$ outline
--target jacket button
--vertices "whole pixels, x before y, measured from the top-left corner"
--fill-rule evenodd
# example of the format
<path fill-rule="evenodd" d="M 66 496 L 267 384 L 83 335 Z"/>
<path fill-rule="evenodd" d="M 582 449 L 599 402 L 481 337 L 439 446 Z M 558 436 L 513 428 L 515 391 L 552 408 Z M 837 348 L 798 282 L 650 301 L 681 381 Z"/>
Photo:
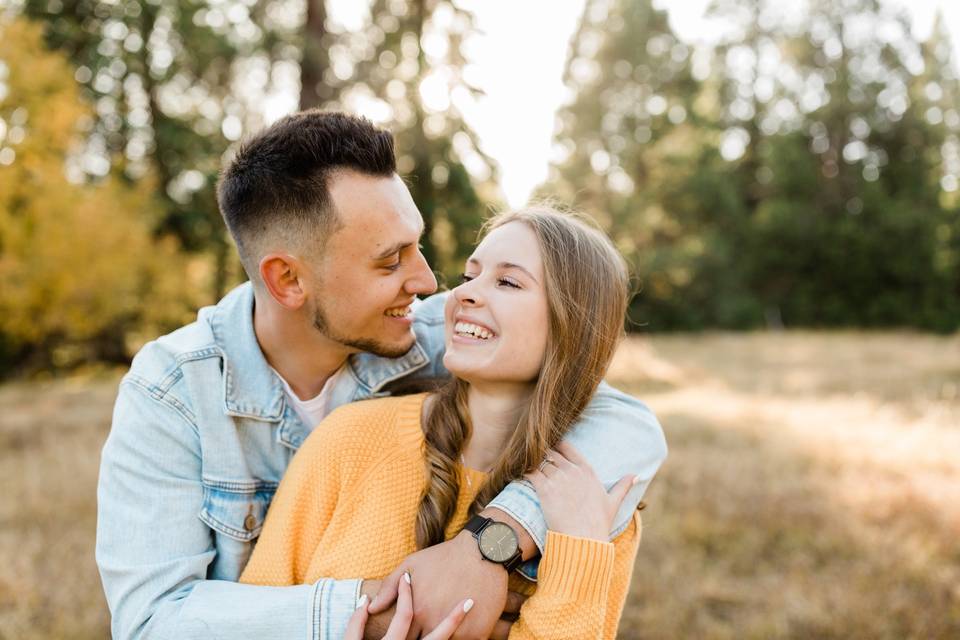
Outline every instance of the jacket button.
<path fill-rule="evenodd" d="M 257 522 L 256 517 L 252 514 L 248 514 L 244 520 L 244 527 L 246 531 L 252 531 L 256 526 Z"/>

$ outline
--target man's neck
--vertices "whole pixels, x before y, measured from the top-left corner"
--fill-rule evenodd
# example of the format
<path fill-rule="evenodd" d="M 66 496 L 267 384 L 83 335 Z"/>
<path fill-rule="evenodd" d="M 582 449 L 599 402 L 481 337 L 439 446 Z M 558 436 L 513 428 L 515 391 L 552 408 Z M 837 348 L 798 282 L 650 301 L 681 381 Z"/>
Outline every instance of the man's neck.
<path fill-rule="evenodd" d="M 254 331 L 262 352 L 269 365 L 288 383 L 298 397 L 305 400 L 313 398 L 319 394 L 327 381 L 345 362 L 349 354 L 347 349 L 326 339 L 313 327 L 298 321 L 287 312 L 276 310 L 267 303 L 254 305 Z"/>
<path fill-rule="evenodd" d="M 468 407 L 473 429 L 470 440 L 464 450 L 464 459 L 468 467 L 484 471 L 488 471 L 500 456 L 509 439 L 514 432 L 524 411 L 529 404 L 533 389 L 533 385 L 507 384 L 486 385 L 481 383 L 470 385 L 468 393 Z"/>

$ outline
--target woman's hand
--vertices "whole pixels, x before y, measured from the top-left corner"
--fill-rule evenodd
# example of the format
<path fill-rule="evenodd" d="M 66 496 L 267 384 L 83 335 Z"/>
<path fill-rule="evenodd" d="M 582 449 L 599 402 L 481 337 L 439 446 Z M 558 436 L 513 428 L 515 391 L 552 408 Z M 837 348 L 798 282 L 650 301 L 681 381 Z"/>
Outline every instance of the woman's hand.
<path fill-rule="evenodd" d="M 616 513 L 628 492 L 635 483 L 635 476 L 623 476 L 608 493 L 589 464 L 573 446 L 560 442 L 556 448 L 548 451 L 544 463 L 536 470 L 526 475 L 538 494 L 548 529 L 566 535 L 608 541 Z"/>
<path fill-rule="evenodd" d="M 410 626 L 413 620 L 413 608 L 411 584 L 409 574 L 405 573 L 399 585 L 396 609 L 392 621 L 382 640 L 406 640 Z M 458 604 L 440 623 L 436 628 L 427 635 L 421 636 L 422 640 L 448 640 L 459 626 L 473 605 L 473 599 L 466 599 Z M 356 610 L 349 621 L 344 640 L 364 640 L 364 629 L 368 616 L 368 599 L 365 593 L 360 599 Z"/>

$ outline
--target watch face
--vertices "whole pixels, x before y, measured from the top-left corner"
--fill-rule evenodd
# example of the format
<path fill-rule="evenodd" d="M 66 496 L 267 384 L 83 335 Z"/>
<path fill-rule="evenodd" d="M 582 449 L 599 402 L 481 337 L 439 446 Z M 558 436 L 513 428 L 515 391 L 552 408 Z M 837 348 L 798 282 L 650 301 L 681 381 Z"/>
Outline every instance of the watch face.
<path fill-rule="evenodd" d="M 482 554 L 488 559 L 495 562 L 505 562 L 515 554 L 518 548 L 518 543 L 516 535 L 512 528 L 505 524 L 497 522 L 493 522 L 481 531 L 479 539 L 479 546 Z"/>

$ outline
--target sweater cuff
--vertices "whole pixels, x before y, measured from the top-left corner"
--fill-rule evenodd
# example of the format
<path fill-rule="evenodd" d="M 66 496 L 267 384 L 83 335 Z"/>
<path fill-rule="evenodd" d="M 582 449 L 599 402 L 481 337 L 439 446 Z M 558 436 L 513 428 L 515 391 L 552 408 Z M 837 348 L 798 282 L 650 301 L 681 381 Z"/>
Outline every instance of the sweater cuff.
<path fill-rule="evenodd" d="M 548 594 L 566 601 L 594 602 L 605 603 L 613 570 L 615 550 L 613 543 L 592 539 L 571 536 L 548 530 L 543 556 L 541 560 L 538 575 L 539 579 L 537 591 L 538 597 Z"/>

